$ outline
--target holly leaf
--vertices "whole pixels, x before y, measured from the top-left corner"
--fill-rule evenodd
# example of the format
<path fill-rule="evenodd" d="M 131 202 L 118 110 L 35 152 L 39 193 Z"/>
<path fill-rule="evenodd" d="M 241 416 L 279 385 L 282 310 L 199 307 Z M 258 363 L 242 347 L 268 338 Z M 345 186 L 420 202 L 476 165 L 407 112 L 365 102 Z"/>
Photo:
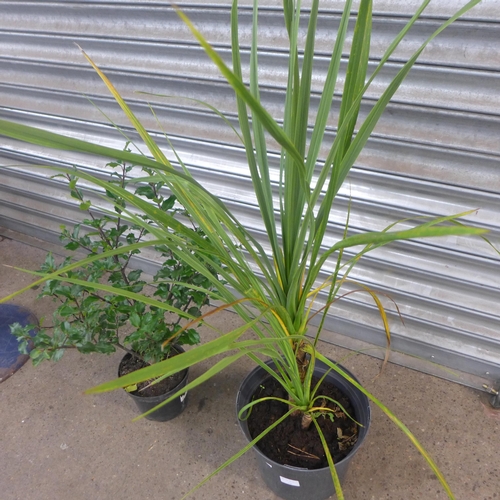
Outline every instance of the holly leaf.
<path fill-rule="evenodd" d="M 151 186 L 141 186 L 136 189 L 135 194 L 139 196 L 144 196 L 149 199 L 153 199 L 155 196 L 155 194 Z"/>
<path fill-rule="evenodd" d="M 136 328 L 140 326 L 141 322 L 141 318 L 140 317 L 137 313 L 133 312 L 130 316 L 129 320 L 132 325 L 132 326 L 136 327 Z"/>

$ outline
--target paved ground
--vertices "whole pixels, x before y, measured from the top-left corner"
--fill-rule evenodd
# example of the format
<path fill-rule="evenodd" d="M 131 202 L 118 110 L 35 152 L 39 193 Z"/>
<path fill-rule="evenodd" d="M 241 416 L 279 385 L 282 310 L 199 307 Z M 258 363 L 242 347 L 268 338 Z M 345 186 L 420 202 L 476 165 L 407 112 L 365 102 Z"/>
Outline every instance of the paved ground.
<path fill-rule="evenodd" d="M 134 403 L 121 391 L 95 396 L 83 396 L 84 389 L 115 377 L 121 355 L 101 356 L 68 352 L 59 363 L 44 363 L 36 369 L 29 363 L 0 385 L 0 498 L 4 500 L 112 500 L 125 499 L 176 500 L 245 444 L 236 420 L 234 402 L 239 383 L 252 366 L 249 362 L 240 362 L 205 385 L 190 392 L 188 409 L 176 420 L 164 424 L 147 421 L 131 422 L 136 413 Z M 349 357 L 344 364 L 406 423 L 436 460 L 459 500 L 500 499 L 500 413 L 489 409 L 485 395 L 459 385 L 390 364 L 383 375 L 375 380 L 380 362 L 363 354 Z M 375 408 L 371 428 L 366 442 L 355 458 L 345 484 L 345 495 L 347 500 L 405 500 L 446 498 L 433 474 L 406 438 Z M 220 474 L 191 497 L 195 499 L 224 500 L 246 499 L 273 500 L 277 498 L 267 490 L 260 477 L 253 456 L 249 453 Z M 43 259 L 45 252 L 5 238 L 0 244 L 0 263 L 35 269 Z M 30 281 L 31 277 L 0 265 L 0 297 Z M 33 300 L 37 292 L 25 294 L 14 302 L 31 308 L 39 317 L 49 314 L 53 303 Z M 340 360 L 347 352 L 325 344 L 323 353 Z M 238 321 L 232 313 L 219 316 L 219 323 L 228 329 Z M 192 370 L 192 377 L 204 370 L 202 366 Z"/>

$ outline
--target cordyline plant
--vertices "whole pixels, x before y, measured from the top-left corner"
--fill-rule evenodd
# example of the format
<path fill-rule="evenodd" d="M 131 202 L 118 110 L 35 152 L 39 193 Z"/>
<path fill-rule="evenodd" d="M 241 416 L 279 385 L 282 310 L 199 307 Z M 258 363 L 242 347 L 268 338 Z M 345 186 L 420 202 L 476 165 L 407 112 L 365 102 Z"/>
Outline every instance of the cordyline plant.
<path fill-rule="evenodd" d="M 331 246 L 326 246 L 324 239 L 330 212 L 340 188 L 390 100 L 426 46 L 451 23 L 480 1 L 470 1 L 431 35 L 401 68 L 363 121 L 358 119 L 361 101 L 370 85 L 429 3 L 425 1 L 387 49 L 371 76 L 367 81 L 372 15 L 372 1 L 361 0 L 357 12 L 351 13 L 356 20 L 336 126 L 337 132 L 325 158 L 320 161 L 319 155 L 331 109 L 352 6 L 351 0 L 345 2 L 318 108 L 311 109 L 310 102 L 315 36 L 320 0 L 313 0 L 309 11 L 301 13 L 299 0 L 283 0 L 283 14 L 289 41 L 288 74 L 283 120 L 280 124 L 266 111 L 259 99 L 258 66 L 258 1 L 254 1 L 249 83 L 243 81 L 238 33 L 238 1 L 234 0 L 231 14 L 232 70 L 180 10 L 179 15 L 235 92 L 240 130 L 239 136 L 243 144 L 270 251 L 266 251 L 220 200 L 201 186 L 177 156 L 181 169 L 175 168 L 134 115 L 113 85 L 89 57 L 84 55 L 100 76 L 149 149 L 152 159 L 9 122 L 0 122 L 0 134 L 41 145 L 117 158 L 150 168 L 155 173 L 143 182 L 165 182 L 207 237 L 203 238 L 165 213 L 158 212 L 138 197 L 84 172 L 79 176 L 113 192 L 155 221 L 156 225 L 149 228 L 156 241 L 149 243 L 168 245 L 176 255 L 208 278 L 217 292 L 211 295 L 234 309 L 244 321 L 243 326 L 176 357 L 92 389 L 91 393 L 103 392 L 155 377 L 166 376 L 218 354 L 228 353 L 204 374 L 189 384 L 183 391 L 198 385 L 243 356 L 248 356 L 279 381 L 289 394 L 290 413 L 301 413 L 319 429 L 314 401 L 319 396 L 310 385 L 315 361 L 320 360 L 339 373 L 370 398 L 409 438 L 425 458 L 451 499 L 453 494 L 435 463 L 404 424 L 378 400 L 316 349 L 322 323 L 314 339 L 306 337 L 311 316 L 319 312 L 324 317 L 355 263 L 367 252 L 396 240 L 439 236 L 481 234 L 482 230 L 464 226 L 455 220 L 463 214 L 419 221 L 412 229 L 397 230 L 394 224 L 381 231 L 348 236 L 347 232 Z M 200 261 L 212 265 L 212 255 L 222 263 L 215 269 L 229 286 L 222 286 Z M 344 498 L 329 450 L 324 446 L 338 498 Z M 279 172 L 273 176 L 268 155 L 275 152 L 276 142 L 281 149 Z M 303 54 L 299 47 L 299 25 L 302 17 L 307 17 L 308 25 Z M 336 262 L 335 270 L 324 282 L 319 279 L 320 271 L 328 260 Z M 276 362 L 277 372 L 271 371 L 258 355 L 267 355 Z M 343 250 L 350 247 L 362 248 L 351 259 L 343 259 Z M 213 474 L 255 445 L 255 439 Z M 256 339 L 241 340 L 247 329 L 255 331 Z M 141 219 L 127 211 L 128 218 L 141 226 Z M 374 295 L 387 329 L 385 314 L 378 298 Z M 327 296 L 322 306 L 317 299 L 320 293 Z M 42 279 L 58 278 L 59 271 Z M 314 114 L 312 132 L 308 123 Z M 151 299 L 143 297 L 144 303 L 151 304 Z"/>

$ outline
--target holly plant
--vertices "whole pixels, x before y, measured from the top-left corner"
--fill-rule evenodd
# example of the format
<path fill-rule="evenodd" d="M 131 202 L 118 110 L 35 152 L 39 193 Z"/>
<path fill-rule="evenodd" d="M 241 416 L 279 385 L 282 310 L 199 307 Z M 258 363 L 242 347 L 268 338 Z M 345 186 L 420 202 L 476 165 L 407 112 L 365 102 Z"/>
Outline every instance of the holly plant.
<path fill-rule="evenodd" d="M 182 329 L 181 322 L 183 315 L 167 312 L 172 309 L 183 312 L 185 317 L 191 320 L 201 316 L 201 308 L 209 304 L 208 290 L 212 288 L 209 279 L 189 265 L 177 258 L 171 249 L 163 245 L 154 247 L 161 257 L 161 266 L 152 279 L 143 279 L 143 271 L 135 266 L 134 256 L 140 254 L 140 247 L 100 259 L 98 254 L 142 242 L 149 233 L 147 229 L 134 223 L 125 213 L 127 209 L 125 199 L 106 190 L 105 197 L 115 207 L 111 212 L 93 207 L 91 201 L 85 200 L 84 191 L 77 185 L 78 177 L 70 174 L 60 174 L 68 183 L 72 197 L 78 200 L 80 208 L 89 216 L 70 229 L 62 225 L 60 238 L 66 249 L 74 254 L 57 264 L 52 252 L 48 254 L 40 269 L 40 274 L 49 274 L 67 266 L 83 253 L 95 258 L 86 264 L 61 275 L 67 280 L 47 280 L 38 298 L 51 297 L 59 304 L 52 317 L 52 325 L 28 325 L 23 327 L 18 323 L 11 325 L 11 331 L 18 339 L 20 352 L 29 353 L 35 367 L 44 360 L 59 361 L 66 349 L 75 348 L 84 353 L 96 352 L 110 354 L 119 348 L 150 364 L 166 359 L 172 345 L 195 345 L 201 340 L 195 328 Z M 175 196 L 164 196 L 162 182 L 149 182 L 135 188 L 135 194 L 165 213 L 189 221 L 189 215 L 177 204 Z M 129 175 L 135 166 L 117 161 L 105 165 L 113 170 L 109 182 L 126 188 L 136 181 Z M 90 283 L 106 283 L 121 290 L 148 295 L 162 303 L 160 307 L 115 294 L 96 290 Z M 203 237 L 202 231 L 194 228 L 197 234 Z M 152 176 L 147 168 L 143 168 L 146 174 Z M 147 216 L 141 215 L 148 223 Z"/>

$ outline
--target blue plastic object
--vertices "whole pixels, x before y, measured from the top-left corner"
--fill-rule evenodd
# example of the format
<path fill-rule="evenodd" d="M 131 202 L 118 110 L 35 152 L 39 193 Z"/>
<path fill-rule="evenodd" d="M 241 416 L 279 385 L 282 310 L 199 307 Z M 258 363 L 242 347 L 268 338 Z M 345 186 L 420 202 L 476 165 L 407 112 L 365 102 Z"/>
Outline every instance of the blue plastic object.
<path fill-rule="evenodd" d="M 9 325 L 17 322 L 24 326 L 31 324 L 39 324 L 36 316 L 27 309 L 20 306 L 9 304 L 0 304 L 0 382 L 4 381 L 19 369 L 29 359 L 29 355 L 20 353 L 18 349 L 18 342 L 15 336 L 11 335 Z M 30 332 L 34 335 L 34 331 Z"/>

